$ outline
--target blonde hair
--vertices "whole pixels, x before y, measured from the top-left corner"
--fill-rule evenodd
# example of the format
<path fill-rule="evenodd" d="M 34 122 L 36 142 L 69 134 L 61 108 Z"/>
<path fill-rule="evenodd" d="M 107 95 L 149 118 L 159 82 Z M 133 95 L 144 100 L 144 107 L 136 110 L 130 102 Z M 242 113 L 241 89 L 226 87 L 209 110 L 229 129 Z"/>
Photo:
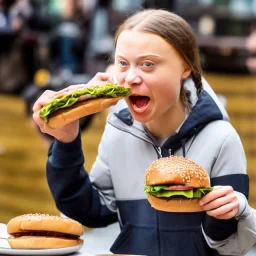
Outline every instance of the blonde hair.
<path fill-rule="evenodd" d="M 136 13 L 124 21 L 118 29 L 117 29 L 114 40 L 116 46 L 116 44 L 119 36 L 122 31 L 132 29 L 136 29 L 140 31 L 149 32 L 158 35 L 164 39 L 169 43 L 176 48 L 176 49 L 186 62 L 189 66 L 191 68 L 191 72 L 190 76 L 194 82 L 198 96 L 202 89 L 201 68 L 200 59 L 197 45 L 195 37 L 193 30 L 190 26 L 184 19 L 177 15 L 168 11 L 162 10 L 147 9 Z M 180 95 L 182 101 L 186 108 L 190 109 L 189 98 L 190 92 L 185 90 L 182 83 Z"/>

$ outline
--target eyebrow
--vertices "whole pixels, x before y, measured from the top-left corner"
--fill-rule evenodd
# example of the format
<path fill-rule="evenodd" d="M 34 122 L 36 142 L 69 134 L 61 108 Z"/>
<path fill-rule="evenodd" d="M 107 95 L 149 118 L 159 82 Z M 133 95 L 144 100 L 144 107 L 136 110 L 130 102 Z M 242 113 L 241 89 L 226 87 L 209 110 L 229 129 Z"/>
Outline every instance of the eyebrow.
<path fill-rule="evenodd" d="M 142 57 L 157 57 L 161 58 L 163 56 L 158 55 L 158 54 L 146 53 L 145 54 L 141 54 L 139 55 L 140 59 Z"/>
<path fill-rule="evenodd" d="M 145 53 L 143 54 L 138 55 L 138 58 L 151 57 L 156 57 L 161 58 L 163 57 L 157 54 L 149 53 Z M 123 58 L 125 57 L 121 55 L 117 55 L 117 57 L 121 57 Z"/>

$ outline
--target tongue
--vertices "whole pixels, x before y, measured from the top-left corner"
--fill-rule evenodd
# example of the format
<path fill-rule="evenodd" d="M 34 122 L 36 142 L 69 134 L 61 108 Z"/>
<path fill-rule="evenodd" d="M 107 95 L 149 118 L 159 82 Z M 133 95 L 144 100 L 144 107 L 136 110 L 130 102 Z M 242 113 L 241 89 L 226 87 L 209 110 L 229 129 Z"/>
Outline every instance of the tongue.
<path fill-rule="evenodd" d="M 148 104 L 149 100 L 149 98 L 145 96 L 135 96 L 133 97 L 132 98 L 132 103 L 138 108 L 142 108 Z"/>

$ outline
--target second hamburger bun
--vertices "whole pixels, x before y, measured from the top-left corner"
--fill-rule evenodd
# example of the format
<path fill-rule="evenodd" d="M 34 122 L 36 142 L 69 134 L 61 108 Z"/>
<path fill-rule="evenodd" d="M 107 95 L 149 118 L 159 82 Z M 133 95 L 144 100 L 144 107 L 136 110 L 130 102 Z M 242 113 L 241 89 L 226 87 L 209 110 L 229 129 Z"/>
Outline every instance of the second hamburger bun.
<path fill-rule="evenodd" d="M 146 175 L 146 185 L 172 184 L 182 184 L 187 186 L 191 186 L 195 188 L 206 187 L 210 186 L 208 175 L 205 169 L 190 159 L 179 156 L 173 156 L 169 157 L 166 157 L 158 159 L 151 163 L 151 164 L 147 170 Z"/>
<path fill-rule="evenodd" d="M 24 214 L 26 215 L 21 215 L 14 218 L 10 220 L 7 224 L 7 230 L 9 234 L 20 233 L 20 232 L 31 231 L 50 231 L 57 232 L 74 235 L 78 236 L 82 235 L 84 231 L 84 227 L 78 222 L 72 219 L 64 217 L 45 214 Z"/>
<path fill-rule="evenodd" d="M 78 237 L 84 233 L 84 227 L 78 222 L 69 218 L 44 214 L 26 214 L 24 215 L 18 216 L 10 220 L 7 224 L 7 232 L 12 236 L 7 239 L 9 243 L 12 248 L 21 249 L 42 249 L 59 248 L 73 246 L 80 244 L 84 241 Z"/>
<path fill-rule="evenodd" d="M 93 114 L 102 111 L 107 108 L 111 106 L 116 104 L 123 97 L 119 97 L 117 98 L 101 98 L 91 99 L 84 101 L 79 102 L 70 107 L 61 109 L 57 111 L 52 114 L 48 121 L 48 126 L 53 129 L 59 128 L 71 122 L 87 115 Z"/>
<path fill-rule="evenodd" d="M 22 236 L 20 237 L 15 237 L 17 238 L 12 237 L 8 238 L 8 242 L 12 249 L 49 249 L 62 248 L 76 246 L 83 243 L 83 239 L 68 239 L 55 237 L 43 236 Z"/>

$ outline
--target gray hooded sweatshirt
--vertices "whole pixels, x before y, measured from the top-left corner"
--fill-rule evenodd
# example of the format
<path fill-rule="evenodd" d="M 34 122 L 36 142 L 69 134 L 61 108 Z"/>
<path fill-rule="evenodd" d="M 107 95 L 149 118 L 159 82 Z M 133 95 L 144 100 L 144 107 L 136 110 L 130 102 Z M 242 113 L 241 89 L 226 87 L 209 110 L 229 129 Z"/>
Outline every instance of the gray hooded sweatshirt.
<path fill-rule="evenodd" d="M 80 134 L 73 142 L 66 144 L 61 143 L 55 140 L 50 148 L 47 166 L 47 177 L 50 188 L 58 209 L 67 216 L 76 220 L 89 227 L 102 227 L 119 220 L 121 232 L 110 249 L 113 253 L 155 256 L 183 255 L 204 256 L 217 255 L 221 253 L 225 255 L 241 255 L 250 246 L 240 239 L 241 246 L 234 248 L 231 242 L 236 240 L 233 235 L 243 236 L 247 233 L 238 224 L 237 218 L 243 214 L 247 204 L 249 181 L 246 172 L 246 157 L 239 136 L 228 120 L 225 110 L 219 103 L 216 96 L 208 86 L 204 80 L 203 84 L 205 88 L 197 99 L 192 80 L 187 80 L 185 85 L 191 92 L 192 111 L 176 132 L 161 144 L 148 132 L 142 124 L 132 119 L 129 109 L 123 109 L 118 113 L 110 114 L 99 146 L 98 155 L 89 175 L 84 169 L 84 160 Z M 191 159 L 206 169 L 210 178 L 211 186 L 222 185 L 231 185 L 237 193 L 240 204 L 239 212 L 236 219 L 221 220 L 208 216 L 205 212 L 187 213 L 173 213 L 158 211 L 151 207 L 144 191 L 145 173 L 151 162 L 161 157 L 167 157 L 171 155 L 184 156 Z"/>

